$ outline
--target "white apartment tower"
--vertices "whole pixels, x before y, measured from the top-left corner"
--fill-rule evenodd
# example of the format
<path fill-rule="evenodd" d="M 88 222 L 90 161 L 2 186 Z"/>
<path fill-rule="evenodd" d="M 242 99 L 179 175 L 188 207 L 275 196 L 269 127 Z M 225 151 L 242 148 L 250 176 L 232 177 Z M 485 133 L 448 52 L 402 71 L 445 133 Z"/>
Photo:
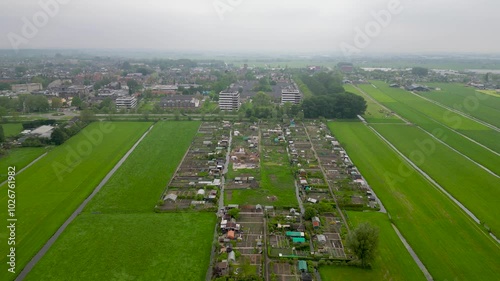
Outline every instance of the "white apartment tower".
<path fill-rule="evenodd" d="M 300 93 L 300 91 L 294 88 L 284 88 L 286 89 L 282 89 L 281 98 L 281 104 L 285 104 L 283 103 L 289 102 L 293 104 L 300 104 L 301 100 L 302 100 L 302 96 Z"/>
<path fill-rule="evenodd" d="M 240 93 L 236 91 L 237 92 L 225 92 L 223 91 L 219 93 L 219 106 L 220 110 L 227 111 L 235 111 L 239 110 L 240 106 Z"/>

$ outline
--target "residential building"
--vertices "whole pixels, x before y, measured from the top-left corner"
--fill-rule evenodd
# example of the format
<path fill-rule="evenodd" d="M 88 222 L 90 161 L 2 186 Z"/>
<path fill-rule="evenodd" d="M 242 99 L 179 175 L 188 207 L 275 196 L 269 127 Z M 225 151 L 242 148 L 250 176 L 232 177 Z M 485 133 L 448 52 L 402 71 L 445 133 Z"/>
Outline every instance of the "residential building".
<path fill-rule="evenodd" d="M 227 111 L 235 111 L 239 110 L 240 106 L 240 93 L 236 91 L 237 92 L 225 92 L 223 91 L 219 93 L 219 106 L 220 110 Z"/>
<path fill-rule="evenodd" d="M 41 91 L 43 88 L 41 83 L 30 83 L 26 84 L 13 84 L 11 87 L 13 92 L 28 92 Z"/>
<path fill-rule="evenodd" d="M 131 109 L 136 107 L 137 105 L 137 99 L 134 97 L 121 97 L 116 99 L 116 107 L 119 108 L 124 108 Z"/>
<path fill-rule="evenodd" d="M 172 95 L 174 96 L 163 97 L 159 104 L 162 108 L 187 108 L 185 109 L 192 108 L 199 108 L 200 104 L 200 100 L 198 99 L 193 95 Z"/>
<path fill-rule="evenodd" d="M 287 102 L 289 102 L 293 104 L 300 104 L 301 100 L 302 100 L 302 96 L 299 90 L 298 89 L 289 87 L 289 88 L 282 89 L 281 98 L 281 104 L 283 104 Z"/>

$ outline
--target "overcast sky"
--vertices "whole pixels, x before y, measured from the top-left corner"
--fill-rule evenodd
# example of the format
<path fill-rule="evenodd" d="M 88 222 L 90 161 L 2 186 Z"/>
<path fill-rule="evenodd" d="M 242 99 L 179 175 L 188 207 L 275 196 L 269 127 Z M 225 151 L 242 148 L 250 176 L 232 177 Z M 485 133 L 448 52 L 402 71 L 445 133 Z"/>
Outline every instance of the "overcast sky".
<path fill-rule="evenodd" d="M 20 48 L 104 48 L 182 50 L 304 52 L 332 53 L 341 51 L 341 46 L 354 46 L 361 52 L 447 52 L 454 53 L 463 52 L 500 53 L 500 38 L 498 34 L 499 0 L 399 0 L 402 10 L 397 14 L 392 14 L 389 24 L 377 31 L 372 14 L 387 9 L 389 3 L 397 0 L 200 0 L 50 0 L 0 0 L 0 49 L 12 48 L 12 42 Z M 26 24 L 23 17 L 32 23 L 36 21 L 43 23 L 45 13 L 40 3 L 59 3 L 55 1 L 68 3 L 59 5 L 59 11 L 33 34 L 27 33 L 23 34 Z M 368 27 L 375 28 L 367 43 L 362 45 L 355 44 L 356 28 L 364 30 Z"/>

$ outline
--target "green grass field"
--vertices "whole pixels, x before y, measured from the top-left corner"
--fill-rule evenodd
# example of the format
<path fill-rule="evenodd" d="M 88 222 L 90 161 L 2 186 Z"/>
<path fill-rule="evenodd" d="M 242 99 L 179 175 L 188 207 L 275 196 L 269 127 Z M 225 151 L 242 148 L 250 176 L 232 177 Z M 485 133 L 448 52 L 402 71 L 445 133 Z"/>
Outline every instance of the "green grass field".
<path fill-rule="evenodd" d="M 29 280 L 176 280 L 203 280 L 208 266 L 216 217 L 213 213 L 154 213 L 153 208 L 188 147 L 200 124 L 199 122 L 159 122 L 110 180 L 69 227 L 27 278 Z M 184 274 L 179 278 L 180 271 Z"/>
<path fill-rule="evenodd" d="M 172 213 L 166 214 L 144 213 L 95 215 L 87 213 L 78 217 L 76 221 L 69 226 L 53 247 L 35 267 L 25 280 L 143 280 L 204 280 L 208 265 L 216 216 L 211 213 Z"/>
<path fill-rule="evenodd" d="M 372 123 L 403 123 L 404 121 L 394 115 L 389 111 L 385 109 L 374 101 L 362 93 L 356 88 L 350 84 L 345 84 L 344 87 L 346 91 L 350 92 L 363 97 L 367 104 L 367 108 L 365 113 L 363 117 L 367 122 Z"/>
<path fill-rule="evenodd" d="M 403 104 L 420 113 L 425 115 L 427 118 L 454 129 L 497 152 L 500 152 L 500 142 L 496 141 L 500 138 L 500 133 L 499 133 L 477 122 L 441 107 L 399 88 L 392 88 L 386 83 L 379 81 L 371 81 L 378 88 L 375 89 L 369 85 L 361 85 L 362 88 L 370 92 L 369 94 L 379 91 L 378 96 L 384 95 L 388 98 L 394 100 L 395 102 L 380 100 L 384 105 L 396 112 L 399 112 L 399 108 Z M 403 114 L 400 114 L 411 120 L 411 116 L 406 116 Z"/>
<path fill-rule="evenodd" d="M 500 246 L 449 199 L 434 187 L 408 165 L 367 127 L 360 123 L 347 123 L 335 122 L 328 125 L 347 151 L 355 164 L 379 197 L 390 214 L 394 223 L 400 230 L 432 275 L 435 280 L 494 280 L 500 275 L 500 269 L 498 262 L 500 258 Z"/>
<path fill-rule="evenodd" d="M 147 123 L 115 123 L 97 122 L 90 125 L 62 145 L 54 149 L 46 156 L 22 173 L 16 177 L 16 215 L 19 219 L 16 226 L 17 260 L 17 273 L 28 262 L 76 208 L 91 192 L 126 152 L 151 124 Z M 6 254 L 1 260 L 0 280 L 12 280 L 14 276 L 6 271 Z M 0 188 L 0 202 L 4 207 L 7 203 L 6 184 Z M 7 244 L 1 244 L 0 250 L 3 254 L 7 252 Z M 8 236 L 4 227 L 0 235 L 2 240 Z M 5 219 L 7 209 L 2 209 L 1 217 Z"/>
<path fill-rule="evenodd" d="M 411 104 L 407 104 L 393 100 L 393 102 L 385 103 L 383 104 L 411 122 L 421 127 L 428 132 L 462 153 L 491 170 L 497 174 L 500 174 L 500 165 L 498 165 L 498 156 L 485 148 L 469 140 L 458 134 L 451 129 L 433 120 L 425 114 L 414 108 Z M 369 85 L 360 85 L 360 87 L 367 93 L 378 100 L 392 99 L 379 90 Z M 484 132 L 494 134 L 495 132 L 491 130 Z"/>
<path fill-rule="evenodd" d="M 85 211 L 90 212 L 112 213 L 117 212 L 134 212 L 151 211 L 153 210 L 172 175 L 175 171 L 180 161 L 188 149 L 192 139 L 201 123 L 198 122 L 179 122 L 158 122 L 149 134 L 141 143 L 122 166 L 114 175 L 106 185 L 94 198 L 89 204 Z"/>
<path fill-rule="evenodd" d="M 8 151 L 6 155 L 0 157 L 0 183 L 7 179 L 7 170 L 9 166 L 15 166 L 17 171 L 19 171 L 47 151 L 45 148 L 16 148 Z"/>
<path fill-rule="evenodd" d="M 4 131 L 4 135 L 7 137 L 10 137 L 18 135 L 23 129 L 22 124 L 20 123 L 8 123 L 4 124 L 1 124 L 1 127 L 2 125 Z"/>
<path fill-rule="evenodd" d="M 379 243 L 377 255 L 371 269 L 364 269 L 356 267 L 338 266 L 327 266 L 320 268 L 320 273 L 323 280 L 371 280 L 375 281 L 382 280 L 427 280 L 412 258 L 402 243 L 392 227 L 390 222 L 386 214 L 373 212 L 347 212 L 349 221 L 355 226 L 363 222 L 367 222 L 379 228 Z"/>
<path fill-rule="evenodd" d="M 294 178 L 289 167 L 288 155 L 286 153 L 279 153 L 271 146 L 266 146 L 263 148 L 269 151 L 266 158 L 263 152 L 261 156 L 260 183 L 260 187 L 257 189 L 235 190 L 230 190 L 231 194 L 229 197 L 227 190 L 225 194 L 225 201 L 229 204 L 240 204 L 244 205 L 248 204 L 253 205 L 259 204 L 264 205 L 269 205 L 288 207 L 297 206 L 298 204 L 295 193 Z M 270 199 L 276 197 L 276 200 Z"/>
<path fill-rule="evenodd" d="M 478 217 L 482 222 L 487 224 L 495 234 L 500 235 L 500 206 L 498 203 L 500 196 L 500 189 L 496 188 L 500 185 L 500 180 L 496 177 L 490 174 L 472 162 L 447 147 L 433 139 L 424 132 L 416 127 L 407 126 L 379 125 L 372 126 L 407 157 L 411 159 L 417 166 L 429 175 Z"/>
<path fill-rule="evenodd" d="M 475 88 L 467 87 L 461 84 L 435 83 L 429 83 L 428 85 L 435 88 L 439 88 L 442 89 L 428 92 L 421 92 L 420 95 L 433 100 L 451 108 L 455 109 L 475 117 L 495 126 L 500 127 L 500 119 L 497 117 L 500 116 L 500 98 L 475 91 Z"/>

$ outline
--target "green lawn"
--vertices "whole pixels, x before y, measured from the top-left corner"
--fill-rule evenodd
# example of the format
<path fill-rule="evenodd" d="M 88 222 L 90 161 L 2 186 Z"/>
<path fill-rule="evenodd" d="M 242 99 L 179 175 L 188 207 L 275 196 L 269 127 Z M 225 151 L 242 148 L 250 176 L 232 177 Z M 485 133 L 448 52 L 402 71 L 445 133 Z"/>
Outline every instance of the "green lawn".
<path fill-rule="evenodd" d="M 64 233 L 47 254 L 28 276 L 27 280 L 204 280 L 209 262 L 216 216 L 212 213 L 154 213 L 153 208 L 182 158 L 199 126 L 200 122 L 159 122 L 122 166 Z"/>
<path fill-rule="evenodd" d="M 47 151 L 45 148 L 15 148 L 8 151 L 6 155 L 0 157 L 0 183 L 7 179 L 7 170 L 9 166 L 15 166 L 17 171 L 19 171 Z"/>
<path fill-rule="evenodd" d="M 56 148 L 38 162 L 16 177 L 16 215 L 19 220 L 16 225 L 17 261 L 17 274 L 76 208 L 91 192 L 126 152 L 139 138 L 152 123 L 131 123 L 119 122 L 115 123 L 101 122 L 94 122 L 62 145 Z M 6 256 L 4 255 L 1 260 L 2 265 L 0 275 L 0 280 L 12 280 L 15 276 L 6 271 Z M 7 199 L 6 184 L 0 188 L 0 203 L 6 207 Z M 3 241 L 8 235 L 4 227 L 0 235 Z M 0 250 L 4 254 L 7 250 L 7 243 L 2 243 Z M 6 218 L 6 209 L 2 209 L 1 217 Z"/>
<path fill-rule="evenodd" d="M 463 112 L 489 123 L 495 126 L 500 127 L 500 102 L 500 98 L 475 91 L 475 88 L 470 87 L 466 87 L 462 84 L 440 83 L 429 83 L 428 85 L 435 88 L 439 88 L 442 89 L 437 91 L 423 92 L 419 93 L 420 95 L 438 102 L 444 105 Z"/>
<path fill-rule="evenodd" d="M 349 221 L 355 226 L 363 222 L 367 222 L 379 228 L 379 243 L 377 255 L 371 269 L 364 269 L 356 267 L 344 266 L 326 266 L 320 268 L 320 273 L 323 280 L 371 280 L 375 281 L 382 280 L 403 280 L 407 281 L 412 280 L 426 280 L 422 272 L 415 263 L 395 232 L 386 214 L 373 212 L 347 212 Z"/>
<path fill-rule="evenodd" d="M 346 123 L 336 122 L 329 124 L 330 128 L 346 150 L 353 161 L 389 211 L 393 221 L 413 248 L 419 257 L 436 280 L 495 280 L 500 274 L 500 268 L 497 263 L 500 259 L 500 246 L 449 199 L 428 182 L 408 165 L 367 127 L 360 123 Z"/>
<path fill-rule="evenodd" d="M 366 96 L 366 95 L 362 93 L 356 88 L 353 85 L 347 84 L 344 87 L 346 91 L 350 92 L 363 97 L 367 104 L 367 108 L 365 113 L 363 117 L 367 122 L 372 123 L 403 123 L 404 121 L 399 118 L 386 109 L 385 109 L 374 101 Z"/>
<path fill-rule="evenodd" d="M 407 157 L 411 159 L 417 166 L 429 175 L 471 211 L 484 223 L 490 226 L 492 231 L 500 236 L 500 206 L 497 199 L 500 198 L 500 189 L 496 188 L 500 185 L 500 180 L 496 177 L 490 174 L 472 162 L 432 138 L 424 132 L 416 127 L 391 125 L 373 125 L 373 127 Z"/>
<path fill-rule="evenodd" d="M 424 113 L 415 108 L 411 103 L 407 104 L 402 102 L 392 101 L 394 102 L 385 103 L 383 104 L 411 122 L 421 127 L 431 134 L 445 142 L 452 147 L 479 163 L 498 174 L 500 174 L 500 166 L 498 163 L 498 156 L 488 150 L 456 133 L 451 129 L 435 121 Z M 363 88 L 366 93 L 380 101 L 390 98 L 378 89 L 374 88 L 369 85 L 360 85 L 360 88 Z M 493 135 L 497 133 L 489 129 L 486 131 L 480 131 Z M 395 89 L 401 91 L 401 89 Z"/>
<path fill-rule="evenodd" d="M 207 270 L 216 219 L 215 215 L 211 213 L 170 213 L 166 214 L 144 213 L 95 215 L 87 213 L 78 217 L 61 236 L 53 247 L 35 267 L 25 280 L 47 281 L 58 280 L 204 280 Z"/>
<path fill-rule="evenodd" d="M 23 129 L 22 124 L 20 123 L 8 123 L 4 124 L 1 124 L 1 127 L 2 125 L 4 131 L 4 135 L 7 137 L 10 137 L 18 135 Z"/>

